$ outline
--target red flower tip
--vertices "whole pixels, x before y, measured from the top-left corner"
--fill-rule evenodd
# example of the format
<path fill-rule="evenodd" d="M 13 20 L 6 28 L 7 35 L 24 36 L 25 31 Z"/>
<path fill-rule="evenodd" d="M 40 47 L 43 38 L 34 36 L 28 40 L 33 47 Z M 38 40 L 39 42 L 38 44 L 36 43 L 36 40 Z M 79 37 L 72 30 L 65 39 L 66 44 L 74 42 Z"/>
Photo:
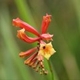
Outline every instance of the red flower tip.
<path fill-rule="evenodd" d="M 44 32 L 45 34 L 51 21 L 51 15 L 46 14 L 46 16 L 43 16 L 42 27 L 41 31 L 42 35 Z"/>
<path fill-rule="evenodd" d="M 48 40 L 46 41 L 52 40 L 53 35 L 52 35 L 48 33 L 44 34 L 42 34 L 41 37 L 43 40 Z"/>
<path fill-rule="evenodd" d="M 43 20 L 46 22 L 50 22 L 51 20 L 51 15 L 46 14 L 46 16 L 43 16 Z"/>
<path fill-rule="evenodd" d="M 18 18 L 14 19 L 13 20 L 13 25 L 19 27 L 20 25 L 20 21 L 22 21 Z"/>

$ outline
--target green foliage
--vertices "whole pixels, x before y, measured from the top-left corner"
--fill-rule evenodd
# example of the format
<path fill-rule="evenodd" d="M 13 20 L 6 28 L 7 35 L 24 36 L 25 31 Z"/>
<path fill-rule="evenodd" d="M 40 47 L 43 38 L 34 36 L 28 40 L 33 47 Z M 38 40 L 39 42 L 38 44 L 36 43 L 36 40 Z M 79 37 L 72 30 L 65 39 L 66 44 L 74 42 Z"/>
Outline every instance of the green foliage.
<path fill-rule="evenodd" d="M 80 42 L 80 1 L 78 0 L 39 0 L 1 0 L 0 3 L 0 80 L 80 80 L 80 58 L 79 60 L 80 52 L 80 48 L 79 44 Z M 19 52 L 24 51 L 25 51 L 31 47 L 37 45 L 35 44 L 29 46 L 29 43 L 28 45 L 22 41 L 19 40 L 16 36 L 16 28 L 12 26 L 12 19 L 18 17 L 19 17 L 39 30 L 41 25 L 42 16 L 46 14 L 47 13 L 48 13 L 52 15 L 52 20 L 48 31 L 53 34 L 54 34 L 53 43 L 53 45 L 56 51 L 58 51 L 49 59 L 51 59 L 51 63 L 46 60 L 44 61 L 45 67 L 49 72 L 49 74 L 47 75 L 41 75 L 37 73 L 33 70 L 24 64 L 24 59 L 22 59 L 18 56 Z M 30 33 L 29 35 L 31 36 Z"/>

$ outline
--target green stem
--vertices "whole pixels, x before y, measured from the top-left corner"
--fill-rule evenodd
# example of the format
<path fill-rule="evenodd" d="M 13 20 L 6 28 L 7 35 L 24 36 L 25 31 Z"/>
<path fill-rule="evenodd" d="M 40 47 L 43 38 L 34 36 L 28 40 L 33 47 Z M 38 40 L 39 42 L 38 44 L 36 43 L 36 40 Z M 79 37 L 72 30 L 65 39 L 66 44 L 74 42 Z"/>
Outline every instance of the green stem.
<path fill-rule="evenodd" d="M 53 71 L 52 66 L 50 61 L 48 59 L 48 63 L 51 74 L 52 80 L 54 80 L 53 73 Z"/>

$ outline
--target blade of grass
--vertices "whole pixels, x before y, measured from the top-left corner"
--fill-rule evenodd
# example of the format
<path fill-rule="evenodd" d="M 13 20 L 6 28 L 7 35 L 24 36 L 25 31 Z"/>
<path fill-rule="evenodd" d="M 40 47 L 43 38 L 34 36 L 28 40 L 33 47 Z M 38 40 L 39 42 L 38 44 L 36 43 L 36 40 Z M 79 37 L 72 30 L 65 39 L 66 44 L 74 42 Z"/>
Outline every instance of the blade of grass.
<path fill-rule="evenodd" d="M 79 24 L 80 26 L 80 0 L 71 0 L 71 1 L 73 4 L 75 8 L 76 13 L 78 17 Z"/>
<path fill-rule="evenodd" d="M 60 55 L 65 68 L 68 76 L 69 78 L 69 80 L 78 79 L 76 80 L 80 79 L 79 75 L 80 75 L 79 69 L 77 64 L 76 59 L 72 52 L 69 48 L 68 44 L 65 39 L 61 31 L 62 30 L 59 30 L 56 26 L 57 32 L 58 30 L 58 35 L 55 36 L 58 36 L 58 39 L 56 39 L 60 41 L 58 41 L 59 43 L 58 42 L 59 46 L 58 44 L 60 50 L 59 51 L 61 54 Z M 62 48 L 62 46 L 63 46 L 63 47 Z M 72 63 L 72 64 L 71 65 L 71 63 Z"/>
<path fill-rule="evenodd" d="M 1 29 L 0 29 L 3 37 L 4 39 L 4 41 L 6 45 L 8 50 L 9 50 L 10 53 L 9 56 L 10 54 L 13 59 L 15 63 L 18 68 L 23 80 L 30 79 L 28 80 L 32 80 L 30 74 L 29 76 L 29 71 L 27 70 L 26 69 L 24 65 L 23 64 L 22 60 L 17 59 L 16 53 L 19 53 L 20 49 L 19 51 L 19 48 L 16 43 L 14 39 L 12 34 L 11 29 L 10 22 L 11 24 L 8 8 L 7 10 L 7 6 L 2 6 L 4 9 L 1 10 L 1 14 L 0 17 L 1 17 L 0 21 L 1 25 Z"/>
<path fill-rule="evenodd" d="M 21 17 L 30 24 L 33 24 L 31 25 L 35 26 L 35 23 L 32 16 L 28 6 L 27 1 L 23 0 L 15 0 L 16 5 L 18 10 Z"/>
<path fill-rule="evenodd" d="M 50 62 L 45 59 L 44 61 L 45 67 L 48 71 L 48 75 L 46 75 L 47 79 L 48 80 L 54 80 L 54 75 L 52 69 Z"/>

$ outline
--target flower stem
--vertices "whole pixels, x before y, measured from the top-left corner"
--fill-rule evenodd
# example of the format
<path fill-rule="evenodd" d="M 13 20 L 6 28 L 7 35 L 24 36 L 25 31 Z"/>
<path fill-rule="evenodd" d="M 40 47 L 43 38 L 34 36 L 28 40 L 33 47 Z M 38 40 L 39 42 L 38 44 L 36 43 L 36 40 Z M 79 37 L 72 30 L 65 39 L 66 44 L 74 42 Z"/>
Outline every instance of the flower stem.
<path fill-rule="evenodd" d="M 44 60 L 45 69 L 48 71 L 48 74 L 44 77 L 48 79 L 46 80 L 54 80 L 54 76 L 53 72 L 50 61 L 45 59 Z"/>
<path fill-rule="evenodd" d="M 50 60 L 48 60 L 48 63 L 51 75 L 52 79 L 53 80 L 54 80 L 53 71 L 52 66 Z"/>

